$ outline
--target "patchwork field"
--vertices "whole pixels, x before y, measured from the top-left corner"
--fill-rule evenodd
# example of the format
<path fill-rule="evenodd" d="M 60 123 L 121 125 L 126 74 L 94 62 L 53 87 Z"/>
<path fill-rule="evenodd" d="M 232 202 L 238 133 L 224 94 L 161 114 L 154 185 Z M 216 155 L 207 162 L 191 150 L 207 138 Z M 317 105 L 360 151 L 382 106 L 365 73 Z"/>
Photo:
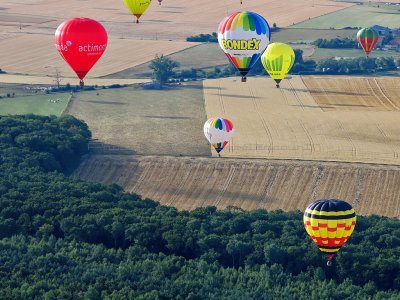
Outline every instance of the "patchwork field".
<path fill-rule="evenodd" d="M 210 148 L 203 134 L 202 128 L 205 118 L 203 94 L 201 82 L 195 82 L 190 85 L 178 85 L 173 89 L 153 90 L 146 90 L 137 86 L 132 86 L 116 89 L 103 89 L 95 91 L 80 92 L 75 94 L 66 113 L 73 115 L 79 119 L 83 120 L 88 124 L 95 142 L 90 145 L 101 153 L 110 151 L 128 153 L 154 155 L 195 155 L 210 156 Z"/>
<path fill-rule="evenodd" d="M 327 29 L 332 28 L 339 29 L 347 27 L 367 27 L 377 25 L 386 26 L 392 28 L 396 28 L 400 27 L 400 13 L 398 10 L 399 6 L 390 6 L 379 3 L 374 3 L 374 5 L 365 4 L 361 5 L 357 5 L 341 10 L 295 24 L 291 27 L 296 28 L 300 28 Z"/>
<path fill-rule="evenodd" d="M 70 93 L 55 93 L 51 94 L 44 94 L 31 96 L 6 98 L 0 99 L 0 115 L 17 114 L 27 114 L 31 113 L 39 115 L 54 115 L 59 116 L 63 112 L 67 105 L 71 96 Z"/>
<path fill-rule="evenodd" d="M 171 205 L 183 210 L 190 210 L 199 207 L 212 205 L 222 209 L 230 205 L 248 210 L 262 208 L 269 210 L 281 209 L 287 211 L 295 209 L 304 210 L 307 205 L 316 199 L 327 198 L 337 198 L 349 202 L 355 209 L 358 215 L 376 214 L 391 217 L 400 217 L 400 196 L 398 183 L 400 179 L 400 166 L 312 162 L 245 159 L 192 158 L 131 156 L 112 156 L 92 155 L 85 158 L 73 174 L 87 180 L 96 181 L 108 184 L 117 183 L 127 190 L 155 200 L 165 205 Z"/>
<path fill-rule="evenodd" d="M 76 76 L 72 69 L 61 57 L 54 45 L 54 35 L 32 34 L 21 34 L 16 37 L 0 40 L 0 65 L 2 69 L 8 73 L 44 75 L 54 75 L 56 69 L 65 77 L 72 76 Z M 98 77 L 117 72 L 152 60 L 156 54 L 162 54 L 167 55 L 186 48 L 194 46 L 198 43 L 175 42 L 163 41 L 140 40 L 136 41 L 124 39 L 109 39 L 106 51 L 100 59 L 94 66 L 88 74 L 88 77 Z"/>
<path fill-rule="evenodd" d="M 134 18 L 122 1 L 99 0 L 95 1 L 67 1 L 57 2 L 50 0 L 22 0 L 17 2 L 10 1 L 0 4 L 0 31 L 17 32 L 28 32 L 54 34 L 55 29 L 63 20 L 82 15 L 83 10 L 86 16 L 102 22 L 111 37 L 119 38 L 183 40 L 188 36 L 201 33 L 210 33 L 216 31 L 219 23 L 226 15 L 238 11 L 254 11 L 264 16 L 271 25 L 275 23 L 281 28 L 311 18 L 348 7 L 355 4 L 321 0 L 317 1 L 309 0 L 259 0 L 243 1 L 242 6 L 239 0 L 201 0 L 201 10 L 199 10 L 199 2 L 195 1 L 180 0 L 166 1 L 160 6 L 157 1 L 153 1 L 141 19 L 142 24 L 133 24 Z"/>
<path fill-rule="evenodd" d="M 375 78 L 334 77 L 330 78 L 293 76 L 281 82 L 281 88 L 277 89 L 273 80 L 269 78 L 249 78 L 247 83 L 241 83 L 239 78 L 227 78 L 204 81 L 204 89 L 207 117 L 224 117 L 230 119 L 235 127 L 235 135 L 221 154 L 226 157 L 249 157 L 291 159 L 399 164 L 400 141 L 398 133 L 398 122 L 400 115 L 398 109 L 398 101 L 400 78 L 393 77 Z"/>

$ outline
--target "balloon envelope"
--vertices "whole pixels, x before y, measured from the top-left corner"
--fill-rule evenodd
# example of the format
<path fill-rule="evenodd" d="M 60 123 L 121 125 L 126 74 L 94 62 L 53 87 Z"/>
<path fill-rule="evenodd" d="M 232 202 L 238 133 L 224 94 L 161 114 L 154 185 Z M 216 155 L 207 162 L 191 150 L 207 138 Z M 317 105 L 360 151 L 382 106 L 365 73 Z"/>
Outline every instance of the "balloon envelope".
<path fill-rule="evenodd" d="M 223 149 L 233 136 L 234 130 L 232 122 L 226 119 L 222 118 L 210 118 L 204 123 L 203 130 L 205 135 L 207 139 L 212 145 L 218 153 Z"/>
<path fill-rule="evenodd" d="M 360 30 L 359 30 L 357 34 L 357 40 L 363 49 L 367 56 L 368 56 L 376 44 L 378 40 L 379 36 L 378 32 L 371 28 L 364 28 Z"/>
<path fill-rule="evenodd" d="M 356 223 L 356 217 L 355 212 L 351 205 L 345 201 L 333 199 L 323 199 L 312 202 L 306 209 L 303 218 L 305 229 L 314 242 L 325 255 L 331 260 L 333 257 L 346 242 L 352 233 Z"/>
<path fill-rule="evenodd" d="M 290 46 L 283 43 L 273 43 L 269 44 L 266 50 L 261 57 L 261 61 L 264 67 L 272 78 L 279 84 L 279 83 L 285 76 L 290 70 L 294 63 L 295 57 L 294 51 Z"/>
<path fill-rule="evenodd" d="M 218 32 L 218 40 L 221 48 L 232 63 L 240 72 L 244 77 L 257 61 L 269 43 L 270 39 L 270 28 L 266 20 L 261 16 L 252 12 L 237 12 L 223 19 L 219 25 Z"/>
<path fill-rule="evenodd" d="M 59 25 L 55 33 L 55 45 L 58 51 L 63 58 L 70 66 L 81 80 L 83 79 L 93 66 L 97 62 L 104 52 L 107 46 L 107 32 L 101 24 L 94 20 L 87 18 L 75 18 L 65 21 Z"/>
<path fill-rule="evenodd" d="M 137 20 L 140 20 L 139 19 L 144 12 L 148 7 L 150 4 L 152 0 L 123 0 L 128 9 L 132 12 L 131 13 L 137 17 Z"/>

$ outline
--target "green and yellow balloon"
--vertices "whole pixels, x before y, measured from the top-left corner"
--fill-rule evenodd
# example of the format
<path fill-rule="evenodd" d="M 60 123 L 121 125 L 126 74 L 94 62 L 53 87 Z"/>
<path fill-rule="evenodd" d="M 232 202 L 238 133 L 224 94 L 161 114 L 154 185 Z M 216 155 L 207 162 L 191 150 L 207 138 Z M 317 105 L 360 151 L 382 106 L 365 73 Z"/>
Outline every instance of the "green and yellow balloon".
<path fill-rule="evenodd" d="M 269 74 L 276 82 L 276 87 L 279 88 L 279 83 L 285 76 L 289 72 L 293 65 L 295 60 L 295 56 L 294 52 L 292 48 L 286 44 L 282 43 L 273 43 L 269 44 L 267 48 L 261 57 L 261 61 L 264 67 Z"/>

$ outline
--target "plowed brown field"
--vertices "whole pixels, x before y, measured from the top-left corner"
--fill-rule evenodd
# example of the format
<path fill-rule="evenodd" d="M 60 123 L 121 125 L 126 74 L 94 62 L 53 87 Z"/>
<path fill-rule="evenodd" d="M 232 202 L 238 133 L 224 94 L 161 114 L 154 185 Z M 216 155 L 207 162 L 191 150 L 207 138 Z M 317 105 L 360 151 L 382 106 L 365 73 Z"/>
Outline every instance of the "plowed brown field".
<path fill-rule="evenodd" d="M 74 174 L 86 180 L 96 181 L 108 184 L 117 183 L 127 191 L 139 194 L 144 198 L 148 197 L 165 205 L 171 205 L 183 210 L 191 210 L 197 207 L 213 205 L 220 209 L 232 205 L 248 210 L 262 208 L 269 210 L 281 209 L 287 211 L 295 209 L 303 210 L 313 200 L 325 198 L 339 198 L 352 204 L 359 215 L 377 214 L 392 217 L 400 217 L 400 166 L 376 165 L 349 163 L 265 160 L 251 159 L 186 158 L 150 156 L 111 156 L 93 155 L 85 157 Z"/>

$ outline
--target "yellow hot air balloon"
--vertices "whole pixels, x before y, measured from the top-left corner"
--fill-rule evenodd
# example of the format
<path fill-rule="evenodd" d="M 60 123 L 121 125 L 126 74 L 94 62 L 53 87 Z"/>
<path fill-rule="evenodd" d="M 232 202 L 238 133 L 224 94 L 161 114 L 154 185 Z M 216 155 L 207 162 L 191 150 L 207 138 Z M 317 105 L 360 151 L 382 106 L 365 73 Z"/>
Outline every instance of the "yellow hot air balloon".
<path fill-rule="evenodd" d="M 123 0 L 128 9 L 132 12 L 131 13 L 137 17 L 137 19 L 136 23 L 139 23 L 139 19 L 144 12 L 148 7 L 150 4 L 152 0 Z"/>
<path fill-rule="evenodd" d="M 290 70 L 294 63 L 295 59 L 295 55 L 293 49 L 289 46 L 283 43 L 273 43 L 269 44 L 267 48 L 261 57 L 261 61 L 264 67 L 271 77 L 275 80 L 277 84 L 276 85 L 278 89 L 280 82 Z"/>
<path fill-rule="evenodd" d="M 329 259 L 327 263 L 328 267 L 332 265 L 332 259 L 334 256 L 350 237 L 356 225 L 356 215 L 352 206 L 348 203 L 344 201 L 335 199 L 321 199 L 313 202 L 306 208 L 303 219 L 305 228 L 307 232 L 314 242 L 319 248 Z"/>

